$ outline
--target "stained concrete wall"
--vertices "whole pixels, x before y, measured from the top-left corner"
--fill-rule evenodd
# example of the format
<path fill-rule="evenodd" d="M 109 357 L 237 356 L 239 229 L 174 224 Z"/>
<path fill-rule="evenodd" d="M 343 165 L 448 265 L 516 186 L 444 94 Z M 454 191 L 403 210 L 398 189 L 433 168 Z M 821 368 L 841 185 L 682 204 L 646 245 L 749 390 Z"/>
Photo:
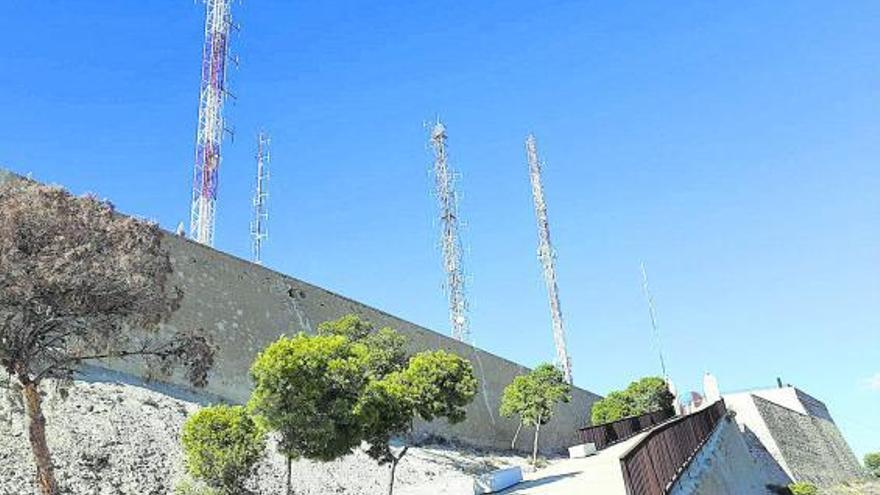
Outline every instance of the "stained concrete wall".
<path fill-rule="evenodd" d="M 182 304 L 162 330 L 166 335 L 178 330 L 202 328 L 211 336 L 218 348 L 215 366 L 205 393 L 210 397 L 237 402 L 247 401 L 252 385 L 247 371 L 258 352 L 283 334 L 291 335 L 301 331 L 310 332 L 320 323 L 351 313 L 358 314 L 379 327 L 389 326 L 408 336 L 410 352 L 432 349 L 446 349 L 470 360 L 480 381 L 480 392 L 468 409 L 466 422 L 451 426 L 442 421 L 416 425 L 417 435 L 433 434 L 484 447 L 507 448 L 516 428 L 516 421 L 501 419 L 497 413 L 503 388 L 516 376 L 528 372 L 527 368 L 337 294 L 167 233 L 162 242 L 171 255 L 174 272 L 173 283 L 185 293 Z M 575 387 L 570 404 L 559 405 L 554 421 L 541 428 L 540 449 L 545 452 L 557 451 L 578 443 L 576 429 L 588 423 L 591 404 L 601 397 Z M 138 377 L 146 376 L 145 368 L 138 362 L 101 363 L 108 368 Z M 161 379 L 186 390 L 187 383 L 179 374 Z M 528 443 L 523 438 L 518 447 L 525 449 Z"/>
<path fill-rule="evenodd" d="M 779 471 L 753 457 L 734 421 L 726 417 L 719 425 L 670 490 L 670 495 L 755 495 L 773 493 L 766 489 L 767 484 L 787 485 L 789 481 L 787 477 L 779 477 Z"/>

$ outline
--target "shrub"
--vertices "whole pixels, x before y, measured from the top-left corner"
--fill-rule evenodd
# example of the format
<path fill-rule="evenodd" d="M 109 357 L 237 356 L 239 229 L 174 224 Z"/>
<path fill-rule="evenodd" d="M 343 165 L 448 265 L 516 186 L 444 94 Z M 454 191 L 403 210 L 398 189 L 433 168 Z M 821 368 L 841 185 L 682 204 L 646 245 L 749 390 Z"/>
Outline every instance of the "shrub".
<path fill-rule="evenodd" d="M 818 495 L 818 488 L 814 485 L 810 483 L 806 482 L 797 482 L 789 485 L 788 487 L 792 494 L 793 495 Z"/>
<path fill-rule="evenodd" d="M 865 455 L 864 458 L 864 462 L 865 466 L 873 476 L 880 478 L 880 452 L 873 452 Z"/>
<path fill-rule="evenodd" d="M 263 456 L 265 434 L 255 423 L 242 406 L 231 406 L 219 405 L 201 409 L 187 419 L 183 427 L 182 440 L 185 457 L 186 469 L 189 474 L 222 494 L 237 494 L 241 492 L 255 465 Z"/>

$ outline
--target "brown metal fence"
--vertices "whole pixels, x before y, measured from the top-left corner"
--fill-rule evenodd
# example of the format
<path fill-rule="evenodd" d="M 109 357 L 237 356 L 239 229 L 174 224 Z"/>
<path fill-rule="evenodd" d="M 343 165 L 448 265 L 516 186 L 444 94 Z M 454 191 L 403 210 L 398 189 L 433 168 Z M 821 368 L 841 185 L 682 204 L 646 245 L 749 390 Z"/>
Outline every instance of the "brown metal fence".
<path fill-rule="evenodd" d="M 627 418 L 608 423 L 578 429 L 582 443 L 593 443 L 598 451 L 610 445 L 627 439 L 638 433 L 661 423 L 674 416 L 674 410 L 668 409 Z"/>
<path fill-rule="evenodd" d="M 622 456 L 620 462 L 628 495 L 664 495 L 672 484 L 703 445 L 727 411 L 723 400 L 719 400 L 711 406 L 695 413 L 680 418 L 660 426 L 647 434 L 641 441 Z"/>

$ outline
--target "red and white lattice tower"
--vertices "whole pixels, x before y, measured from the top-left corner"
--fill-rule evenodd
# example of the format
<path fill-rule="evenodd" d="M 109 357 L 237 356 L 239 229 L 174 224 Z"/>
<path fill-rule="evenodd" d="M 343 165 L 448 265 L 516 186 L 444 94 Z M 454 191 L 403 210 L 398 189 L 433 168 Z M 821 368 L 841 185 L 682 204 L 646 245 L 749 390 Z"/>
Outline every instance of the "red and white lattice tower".
<path fill-rule="evenodd" d="M 447 163 L 446 141 L 447 137 L 445 126 L 438 120 L 431 130 L 430 142 L 435 154 L 434 166 L 435 184 L 435 193 L 439 202 L 439 212 L 441 224 L 441 241 L 446 279 L 445 286 L 448 298 L 450 321 L 453 337 L 461 341 L 468 342 L 470 337 L 467 311 L 468 307 L 466 299 L 464 273 L 462 262 L 462 249 L 459 233 L 458 200 L 454 185 L 454 175 Z"/>
<path fill-rule="evenodd" d="M 555 264 L 556 255 L 551 243 L 549 223 L 541 176 L 542 166 L 537 153 L 535 136 L 530 134 L 526 141 L 526 149 L 539 237 L 538 257 L 542 267 L 550 305 L 553 335 L 557 357 L 557 363 L 563 372 L 567 383 L 572 383 L 572 375 L 571 362 L 567 349 L 556 275 Z"/>
<path fill-rule="evenodd" d="M 214 238 L 215 211 L 221 155 L 221 144 L 225 130 L 222 112 L 224 101 L 227 95 L 225 84 L 229 51 L 229 36 L 231 27 L 230 0 L 205 0 L 206 8 L 205 39 L 203 52 L 198 120 L 190 228 L 190 237 L 200 243 L 213 246 Z"/>

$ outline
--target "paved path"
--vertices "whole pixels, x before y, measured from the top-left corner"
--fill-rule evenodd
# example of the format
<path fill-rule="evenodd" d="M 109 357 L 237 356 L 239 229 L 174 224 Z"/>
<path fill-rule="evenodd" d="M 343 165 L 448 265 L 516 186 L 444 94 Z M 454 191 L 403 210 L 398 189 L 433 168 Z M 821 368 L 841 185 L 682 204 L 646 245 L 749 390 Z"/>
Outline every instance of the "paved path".
<path fill-rule="evenodd" d="M 506 490 L 496 493 L 505 495 L 625 495 L 625 489 L 619 461 L 621 455 L 644 436 L 643 432 L 621 443 L 608 448 L 590 457 L 578 459 L 569 459 L 557 462 L 547 468 L 525 475 L 524 481 Z"/>

